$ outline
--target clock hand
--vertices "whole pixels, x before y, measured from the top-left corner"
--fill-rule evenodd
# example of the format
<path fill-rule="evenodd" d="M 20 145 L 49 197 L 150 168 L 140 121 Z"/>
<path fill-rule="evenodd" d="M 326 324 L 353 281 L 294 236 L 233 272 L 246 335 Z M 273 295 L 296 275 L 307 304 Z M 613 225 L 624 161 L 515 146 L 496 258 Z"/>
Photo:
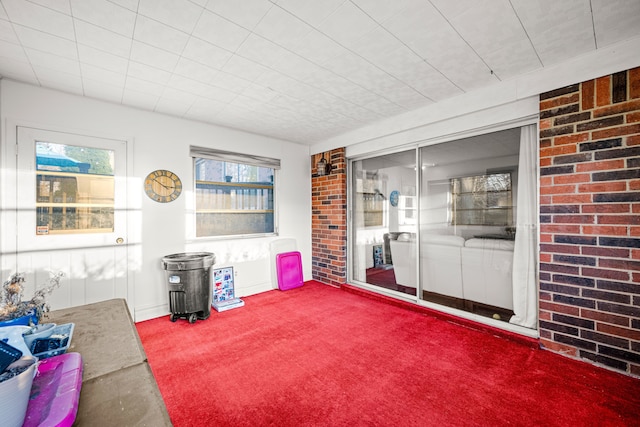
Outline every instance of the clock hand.
<path fill-rule="evenodd" d="M 166 189 L 173 189 L 176 187 L 172 186 L 168 186 L 160 182 L 156 179 L 154 179 L 154 181 Z"/>

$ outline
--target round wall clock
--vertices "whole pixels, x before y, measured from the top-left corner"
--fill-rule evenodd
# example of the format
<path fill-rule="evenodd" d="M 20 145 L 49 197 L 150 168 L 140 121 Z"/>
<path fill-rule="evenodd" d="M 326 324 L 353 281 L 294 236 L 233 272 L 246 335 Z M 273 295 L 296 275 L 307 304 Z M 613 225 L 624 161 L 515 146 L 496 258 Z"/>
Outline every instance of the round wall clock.
<path fill-rule="evenodd" d="M 399 198 L 399 192 L 396 190 L 395 190 L 391 192 L 390 197 L 390 202 L 391 206 L 396 207 L 397 207 Z"/>
<path fill-rule="evenodd" d="M 178 198 L 182 190 L 182 184 L 180 178 L 171 171 L 159 169 L 149 173 L 145 179 L 145 192 L 149 198 L 157 202 L 164 203 L 171 202 Z"/>

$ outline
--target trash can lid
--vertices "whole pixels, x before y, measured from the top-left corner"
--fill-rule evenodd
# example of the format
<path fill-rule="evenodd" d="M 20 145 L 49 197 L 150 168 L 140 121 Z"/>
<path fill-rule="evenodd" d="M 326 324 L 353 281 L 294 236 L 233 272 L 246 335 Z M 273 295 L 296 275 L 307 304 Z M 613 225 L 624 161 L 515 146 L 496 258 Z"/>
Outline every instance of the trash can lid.
<path fill-rule="evenodd" d="M 180 253 L 168 255 L 162 258 L 162 265 L 165 270 L 189 270 L 201 268 L 207 268 L 215 263 L 215 254 L 208 252 L 193 252 L 189 253 Z"/>

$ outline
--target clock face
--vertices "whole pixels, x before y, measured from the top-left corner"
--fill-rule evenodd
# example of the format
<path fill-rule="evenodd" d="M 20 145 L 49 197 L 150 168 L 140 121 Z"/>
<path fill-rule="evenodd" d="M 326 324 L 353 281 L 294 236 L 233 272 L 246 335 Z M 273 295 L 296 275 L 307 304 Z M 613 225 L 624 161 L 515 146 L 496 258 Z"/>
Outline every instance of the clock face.
<path fill-rule="evenodd" d="M 157 202 L 164 203 L 171 202 L 178 198 L 182 190 L 182 184 L 180 178 L 172 172 L 167 170 L 157 170 L 150 173 L 145 179 L 145 194 L 153 200 Z"/>

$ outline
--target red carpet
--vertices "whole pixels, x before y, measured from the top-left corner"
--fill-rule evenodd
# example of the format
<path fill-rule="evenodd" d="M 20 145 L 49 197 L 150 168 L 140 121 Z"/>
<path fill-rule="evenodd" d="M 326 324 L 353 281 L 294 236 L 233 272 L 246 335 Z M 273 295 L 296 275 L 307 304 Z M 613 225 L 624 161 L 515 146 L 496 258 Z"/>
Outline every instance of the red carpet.
<path fill-rule="evenodd" d="M 492 426 L 640 426 L 640 380 L 595 367 L 489 333 L 449 322 L 441 318 L 310 281 L 302 287 L 284 292 L 276 290 L 244 298 L 244 307 L 220 313 L 213 311 L 209 319 L 192 324 L 182 320 L 172 324 L 166 317 L 138 323 L 137 328 L 173 423 L 177 426 Z"/>

